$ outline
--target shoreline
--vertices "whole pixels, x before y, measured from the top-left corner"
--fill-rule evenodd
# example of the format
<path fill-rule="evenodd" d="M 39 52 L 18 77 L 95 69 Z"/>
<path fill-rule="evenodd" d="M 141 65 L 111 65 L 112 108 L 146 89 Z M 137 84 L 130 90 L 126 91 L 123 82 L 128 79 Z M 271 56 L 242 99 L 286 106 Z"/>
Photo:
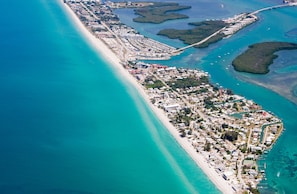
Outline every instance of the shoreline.
<path fill-rule="evenodd" d="M 118 56 L 108 48 L 108 46 L 99 39 L 94 36 L 84 25 L 70 8 L 70 7 L 61 1 L 59 1 L 66 14 L 70 17 L 74 24 L 80 32 L 94 48 L 98 53 L 107 63 L 111 65 L 112 69 L 121 79 L 121 81 L 127 81 L 127 83 L 131 83 L 145 101 L 150 108 L 156 116 L 177 142 L 186 152 L 209 179 L 222 193 L 234 193 L 234 191 L 230 185 L 220 176 L 216 172 L 205 160 L 201 155 L 196 152 L 196 151 L 187 140 L 180 137 L 179 133 L 175 127 L 169 122 L 169 120 L 163 112 L 152 104 L 151 103 L 148 96 L 142 87 L 130 73 L 121 65 L 121 61 Z"/>

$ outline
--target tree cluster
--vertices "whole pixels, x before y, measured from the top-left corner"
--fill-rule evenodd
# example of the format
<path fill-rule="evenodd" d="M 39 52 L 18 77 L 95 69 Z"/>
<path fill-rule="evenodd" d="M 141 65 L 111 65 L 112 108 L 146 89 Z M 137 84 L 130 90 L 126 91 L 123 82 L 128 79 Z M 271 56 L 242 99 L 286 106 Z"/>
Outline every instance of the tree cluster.
<path fill-rule="evenodd" d="M 231 142 L 236 141 L 238 138 L 238 132 L 234 131 L 227 131 L 222 135 L 222 139 L 226 139 Z"/>

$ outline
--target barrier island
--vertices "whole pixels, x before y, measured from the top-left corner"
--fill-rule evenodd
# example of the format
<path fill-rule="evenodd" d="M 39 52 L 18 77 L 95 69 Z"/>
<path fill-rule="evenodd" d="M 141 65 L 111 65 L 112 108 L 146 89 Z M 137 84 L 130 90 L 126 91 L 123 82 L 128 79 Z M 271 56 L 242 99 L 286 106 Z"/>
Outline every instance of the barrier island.
<path fill-rule="evenodd" d="M 274 59 L 278 57 L 275 53 L 275 52 L 282 50 L 290 50 L 297 49 L 297 44 L 293 43 L 283 42 L 262 42 L 264 43 L 259 43 L 251 45 L 249 47 L 246 51 L 237 57 L 233 60 L 232 64 L 235 70 L 240 72 L 244 72 L 256 74 L 267 74 L 269 71 L 269 65 L 271 65 L 272 64 Z"/>
<path fill-rule="evenodd" d="M 150 64 L 138 61 L 146 59 L 168 59 L 177 49 L 143 36 L 134 29 L 120 22 L 119 18 L 113 13 L 113 9 L 107 4 L 99 2 L 76 1 L 65 0 L 65 8 L 69 14 L 87 38 L 101 53 L 117 73 L 135 86 L 139 93 L 177 141 L 222 193 L 257 193 L 257 185 L 265 175 L 265 168 L 259 167 L 257 161 L 261 155 L 266 153 L 274 144 L 283 131 L 283 122 L 270 112 L 263 110 L 261 106 L 250 100 L 235 94 L 229 89 L 225 89 L 216 84 L 212 84 L 208 73 L 199 70 L 169 67 L 158 64 Z M 119 4 L 108 2 L 116 6 Z M 235 29 L 234 25 L 229 30 Z"/>
<path fill-rule="evenodd" d="M 147 23 L 153 23 L 157 24 L 162 23 L 169 20 L 182 19 L 188 18 L 188 16 L 183 14 L 175 13 L 171 13 L 173 12 L 191 8 L 191 6 L 182 6 L 177 3 L 166 3 L 156 2 L 152 4 L 141 8 L 138 8 L 134 10 L 135 14 L 139 15 L 139 17 L 133 19 L 134 22 Z"/>

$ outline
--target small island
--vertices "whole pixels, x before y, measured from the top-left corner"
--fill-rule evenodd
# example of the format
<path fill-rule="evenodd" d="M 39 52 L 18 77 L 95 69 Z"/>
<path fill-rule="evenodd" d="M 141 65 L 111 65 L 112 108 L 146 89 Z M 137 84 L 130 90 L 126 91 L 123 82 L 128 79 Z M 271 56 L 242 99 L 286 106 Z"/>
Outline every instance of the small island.
<path fill-rule="evenodd" d="M 162 23 L 169 20 L 182 19 L 188 18 L 188 16 L 183 14 L 173 13 L 172 12 L 191 8 L 191 6 L 182 6 L 177 3 L 169 3 L 156 2 L 144 7 L 138 8 L 134 10 L 135 14 L 139 15 L 139 17 L 133 19 L 134 22 L 147 23 L 152 23 L 157 24 Z"/>
<path fill-rule="evenodd" d="M 247 50 L 233 60 L 232 64 L 235 70 L 240 72 L 244 72 L 256 74 L 266 74 L 270 71 L 268 67 L 272 64 L 274 59 L 278 57 L 275 53 L 276 52 L 282 50 L 290 50 L 297 49 L 297 44 L 293 43 L 281 42 L 262 42 L 264 43 L 260 43 L 254 44 L 249 46 L 248 50 Z"/>
<path fill-rule="evenodd" d="M 210 21 L 205 21 L 199 22 L 189 23 L 189 25 L 197 26 L 195 28 L 191 29 L 182 30 L 172 29 L 165 29 L 158 32 L 158 35 L 161 35 L 166 36 L 171 39 L 178 39 L 189 45 L 196 43 L 208 37 L 213 34 L 217 31 L 227 26 L 227 23 L 221 20 L 208 20 Z M 225 36 L 223 33 L 219 33 L 208 40 L 202 44 L 194 46 L 197 48 L 202 48 L 206 47 L 210 44 L 216 42 L 220 40 Z"/>
<path fill-rule="evenodd" d="M 172 39 L 178 39 L 189 45 L 183 48 L 178 49 L 178 51 L 182 51 L 188 48 L 192 47 L 199 48 L 203 48 L 207 47 L 211 44 L 219 41 L 224 38 L 228 38 L 243 28 L 257 21 L 259 19 L 254 15 L 255 11 L 254 13 L 243 13 L 227 19 L 221 20 L 209 20 L 198 22 L 189 23 L 189 25 L 197 26 L 195 28 L 191 29 L 180 30 L 174 29 L 165 29 L 160 31 L 157 35 L 162 35 Z"/>

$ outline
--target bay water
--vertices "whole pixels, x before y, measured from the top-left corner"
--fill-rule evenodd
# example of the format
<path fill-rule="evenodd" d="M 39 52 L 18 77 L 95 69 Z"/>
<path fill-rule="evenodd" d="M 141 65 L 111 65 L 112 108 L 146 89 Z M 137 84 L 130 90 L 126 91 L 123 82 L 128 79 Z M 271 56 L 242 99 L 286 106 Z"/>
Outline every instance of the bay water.
<path fill-rule="evenodd" d="M 17 1 L 2 0 L 0 8 L 1 41 L 0 46 L 0 142 L 1 156 L 0 193 L 220 193 L 215 187 L 180 147 L 146 105 L 133 87 L 113 72 L 108 63 L 90 45 L 65 13 L 59 0 L 47 0 Z M 272 150 L 259 162 L 267 164 L 266 179 L 261 184 L 263 193 L 274 191 L 282 193 L 294 193 L 294 185 L 296 185 L 296 120 L 297 106 L 284 97 L 263 87 L 251 81 L 255 78 L 250 75 L 244 75 L 234 72 L 230 66 L 233 57 L 243 50 L 251 43 L 267 40 L 287 40 L 296 41 L 292 30 L 297 27 L 289 21 L 295 17 L 294 7 L 277 11 L 278 15 L 269 12 L 261 14 L 262 21 L 249 27 L 232 37 L 205 49 L 191 49 L 169 61 L 159 62 L 177 66 L 203 69 L 210 73 L 213 81 L 253 100 L 283 119 L 286 130 Z M 175 46 L 183 46 L 179 41 L 173 41 L 156 35 L 158 28 L 170 26 L 187 26 L 186 22 L 232 16 L 238 12 L 248 11 L 278 3 L 274 1 L 263 1 L 255 0 L 247 2 L 243 1 L 213 1 L 189 0 L 181 3 L 194 6 L 191 10 L 182 11 L 191 16 L 188 20 L 167 22 L 161 25 L 140 25 L 131 21 L 132 12 L 128 10 L 119 10 L 121 19 L 146 35 Z M 268 27 L 272 31 L 271 35 L 260 36 Z M 290 22 L 277 23 L 276 20 L 286 21 Z M 289 31 L 291 36 L 285 36 Z M 294 71 L 293 68 L 286 71 Z"/>
<path fill-rule="evenodd" d="M 297 43 L 296 29 L 297 7 L 289 7 L 258 13 L 259 21 L 243 29 L 231 37 L 211 45 L 207 48 L 201 49 L 188 49 L 182 54 L 173 58 L 168 61 L 153 61 L 151 62 L 172 66 L 201 69 L 210 73 L 212 82 L 233 90 L 236 93 L 254 101 L 263 107 L 263 109 L 270 111 L 283 120 L 285 129 L 282 135 L 269 153 L 263 156 L 259 162 L 260 169 L 266 166 L 266 176 L 259 186 L 261 193 L 296 193 L 297 178 L 296 174 L 297 170 L 297 146 L 296 142 L 297 130 L 297 90 L 296 51 L 282 51 L 277 53 L 279 56 L 270 67 L 270 72 L 265 75 L 255 75 L 236 72 L 231 65 L 234 58 L 247 49 L 249 45 L 267 41 L 281 41 Z M 208 1 L 200 0 L 189 0 L 187 1 L 175 1 L 183 5 L 191 5 L 192 9 L 180 12 L 189 16 L 190 19 L 170 21 L 158 25 L 152 24 L 143 25 L 132 21 L 135 16 L 132 10 L 116 10 L 122 21 L 134 27 L 145 35 L 179 48 L 185 46 L 182 42 L 164 37 L 156 35 L 160 29 L 171 28 L 180 29 L 193 28 L 186 23 L 202 21 L 208 19 L 225 19 L 244 12 L 252 12 L 259 9 L 283 3 L 281 1 L 273 0 L 236 1 L 230 0 L 223 1 L 219 0 Z"/>

